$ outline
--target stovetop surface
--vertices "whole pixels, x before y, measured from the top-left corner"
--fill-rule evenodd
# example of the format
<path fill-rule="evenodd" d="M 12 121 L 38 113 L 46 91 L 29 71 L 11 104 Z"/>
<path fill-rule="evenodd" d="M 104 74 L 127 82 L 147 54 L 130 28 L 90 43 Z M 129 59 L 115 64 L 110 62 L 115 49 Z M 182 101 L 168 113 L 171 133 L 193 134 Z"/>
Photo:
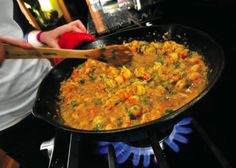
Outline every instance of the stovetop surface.
<path fill-rule="evenodd" d="M 184 136 L 189 140 L 187 144 L 176 142 L 176 143 L 180 148 L 180 152 L 174 152 L 171 148 L 164 144 L 163 154 L 165 157 L 170 168 L 174 168 L 178 167 L 185 168 L 197 168 L 201 167 L 206 168 L 231 168 L 230 164 L 227 158 L 223 155 L 219 149 L 208 135 L 200 124 L 194 118 L 191 125 L 190 123 L 189 127 L 192 128 L 192 133 Z M 58 137 L 60 136 L 61 138 L 57 139 L 58 144 L 57 145 L 54 154 L 57 152 L 58 159 L 56 162 L 61 162 L 60 164 L 56 163 L 57 164 L 51 167 L 83 168 L 92 167 L 104 168 L 109 167 L 108 154 L 99 154 L 98 150 L 102 148 L 98 144 L 99 141 L 97 141 L 90 139 L 84 139 L 80 137 L 76 134 L 72 134 L 67 132 L 59 132 Z M 134 167 L 139 168 L 143 167 L 156 168 L 160 167 L 154 158 L 154 155 L 151 155 L 150 165 L 146 166 L 143 166 L 144 158 L 142 155 L 139 162 L 140 163 L 136 166 L 133 165 L 133 156 L 132 153 L 124 163 L 120 164 L 116 161 L 116 168 L 121 168 Z M 64 148 L 63 148 L 59 146 L 64 145 Z M 63 137 L 70 137 L 68 138 L 62 138 Z"/>
<path fill-rule="evenodd" d="M 167 147 L 164 151 L 165 155 L 166 153 L 166 158 L 170 168 L 174 168 L 178 167 L 185 168 L 197 168 L 201 167 L 216 168 L 222 168 L 222 166 L 220 162 L 209 148 L 209 147 L 204 141 L 198 134 L 197 130 L 194 129 L 192 134 L 188 137 L 190 141 L 189 144 L 179 144 L 181 148 L 179 153 L 174 153 L 171 149 Z M 98 155 L 96 152 L 97 146 L 95 142 L 91 141 L 84 141 L 80 147 L 79 152 L 81 153 L 78 165 L 82 168 L 85 167 L 101 167 L 105 168 L 110 166 L 108 166 L 107 156 L 103 155 Z M 134 167 L 132 161 L 132 155 L 131 155 L 124 164 L 119 165 L 116 167 L 121 168 Z M 154 161 L 153 155 L 151 158 L 151 162 L 149 167 L 157 167 L 157 165 Z M 136 167 L 143 167 L 143 158 L 141 158 L 141 159 L 138 166 Z"/>

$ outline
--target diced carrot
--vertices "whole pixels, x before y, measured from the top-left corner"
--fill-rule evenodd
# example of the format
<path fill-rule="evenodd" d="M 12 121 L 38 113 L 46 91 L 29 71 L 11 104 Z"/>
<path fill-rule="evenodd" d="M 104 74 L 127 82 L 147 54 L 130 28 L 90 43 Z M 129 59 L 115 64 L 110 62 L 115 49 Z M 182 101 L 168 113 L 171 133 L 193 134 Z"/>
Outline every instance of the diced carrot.
<path fill-rule="evenodd" d="M 188 50 L 184 50 L 180 52 L 180 54 L 181 58 L 185 59 L 186 58 L 188 54 Z"/>
<path fill-rule="evenodd" d="M 136 118 L 140 118 L 142 115 L 142 110 L 138 110 L 134 112 L 134 114 Z"/>
<path fill-rule="evenodd" d="M 151 77 L 149 76 L 151 75 L 145 72 L 142 74 L 142 78 L 145 80 L 150 80 Z"/>
<path fill-rule="evenodd" d="M 131 92 L 130 94 L 129 92 L 125 90 L 121 95 L 121 96 L 122 99 L 126 99 L 131 96 Z"/>
<path fill-rule="evenodd" d="M 135 47 L 131 47 L 130 50 L 132 52 L 136 52 L 136 48 Z"/>
<path fill-rule="evenodd" d="M 113 110 L 115 106 L 115 104 L 113 104 L 108 107 L 109 110 Z"/>
<path fill-rule="evenodd" d="M 91 107 L 93 108 L 89 109 L 88 113 L 91 115 L 94 115 L 95 114 L 97 110 L 96 107 Z"/>

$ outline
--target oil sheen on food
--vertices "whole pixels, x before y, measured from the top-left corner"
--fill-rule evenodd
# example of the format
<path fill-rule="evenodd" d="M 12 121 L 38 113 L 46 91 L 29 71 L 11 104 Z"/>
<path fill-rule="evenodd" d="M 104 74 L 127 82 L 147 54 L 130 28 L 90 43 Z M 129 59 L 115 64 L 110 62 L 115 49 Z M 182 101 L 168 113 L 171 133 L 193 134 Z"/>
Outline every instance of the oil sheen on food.
<path fill-rule="evenodd" d="M 128 64 L 118 68 L 99 61 L 89 59 L 84 63 L 75 68 L 70 77 L 61 83 L 58 105 L 58 110 L 65 124 L 73 128 L 88 130 L 108 130 L 124 128 L 141 124 L 158 119 L 180 108 L 192 100 L 202 92 L 208 83 L 207 78 L 208 68 L 204 61 L 204 57 L 195 51 L 192 51 L 185 46 L 172 41 L 158 42 L 135 41 L 135 40 L 131 42 L 124 44 L 129 47 L 133 54 L 132 61 Z"/>

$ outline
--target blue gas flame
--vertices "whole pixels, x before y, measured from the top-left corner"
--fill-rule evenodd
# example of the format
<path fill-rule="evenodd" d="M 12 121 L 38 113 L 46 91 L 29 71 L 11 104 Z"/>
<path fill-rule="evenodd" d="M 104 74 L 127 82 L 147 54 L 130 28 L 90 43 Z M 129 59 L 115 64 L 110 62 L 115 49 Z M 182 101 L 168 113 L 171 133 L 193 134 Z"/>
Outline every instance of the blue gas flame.
<path fill-rule="evenodd" d="M 129 158 L 132 153 L 133 155 L 132 161 L 134 166 L 138 166 L 140 163 L 140 159 L 142 155 L 143 157 L 143 167 L 148 167 L 150 164 L 151 156 L 155 154 L 154 153 L 153 150 L 151 146 L 145 147 L 139 147 L 131 146 L 125 143 L 121 142 L 108 142 L 100 141 L 97 143 L 99 147 L 98 150 L 99 155 L 100 154 L 107 155 L 108 153 L 108 144 L 112 144 L 115 150 L 116 158 L 118 164 L 122 164 Z M 164 143 L 170 147 L 174 152 L 178 152 L 180 151 L 180 147 L 179 146 L 176 142 L 182 143 L 183 144 L 187 144 L 189 141 L 186 135 L 192 133 L 192 128 L 188 126 L 191 124 L 192 119 L 193 118 L 189 117 L 183 119 L 176 124 L 174 126 L 172 131 L 170 135 L 161 142 L 159 142 L 162 147 Z M 154 160 L 157 164 L 157 160 L 154 156 Z"/>

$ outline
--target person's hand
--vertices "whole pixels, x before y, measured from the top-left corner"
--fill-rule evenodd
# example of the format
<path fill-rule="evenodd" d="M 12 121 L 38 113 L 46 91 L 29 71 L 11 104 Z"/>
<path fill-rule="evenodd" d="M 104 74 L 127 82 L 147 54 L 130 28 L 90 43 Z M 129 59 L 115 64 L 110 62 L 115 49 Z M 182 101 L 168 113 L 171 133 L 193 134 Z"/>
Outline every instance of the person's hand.
<path fill-rule="evenodd" d="M 40 38 L 41 42 L 42 42 L 49 46 L 50 47 L 56 48 L 60 48 L 58 44 L 58 41 L 61 35 L 67 32 L 87 32 L 86 28 L 80 20 L 76 20 L 76 21 L 71 22 L 67 24 L 54 29 L 50 31 L 42 32 Z"/>
<path fill-rule="evenodd" d="M 2 45 L 3 43 L 8 44 L 9 44 L 17 46 L 24 48 L 32 48 L 32 45 L 27 42 L 23 40 L 12 38 L 4 37 L 0 37 L 0 63 L 2 63 L 4 59 L 5 52 Z"/>

